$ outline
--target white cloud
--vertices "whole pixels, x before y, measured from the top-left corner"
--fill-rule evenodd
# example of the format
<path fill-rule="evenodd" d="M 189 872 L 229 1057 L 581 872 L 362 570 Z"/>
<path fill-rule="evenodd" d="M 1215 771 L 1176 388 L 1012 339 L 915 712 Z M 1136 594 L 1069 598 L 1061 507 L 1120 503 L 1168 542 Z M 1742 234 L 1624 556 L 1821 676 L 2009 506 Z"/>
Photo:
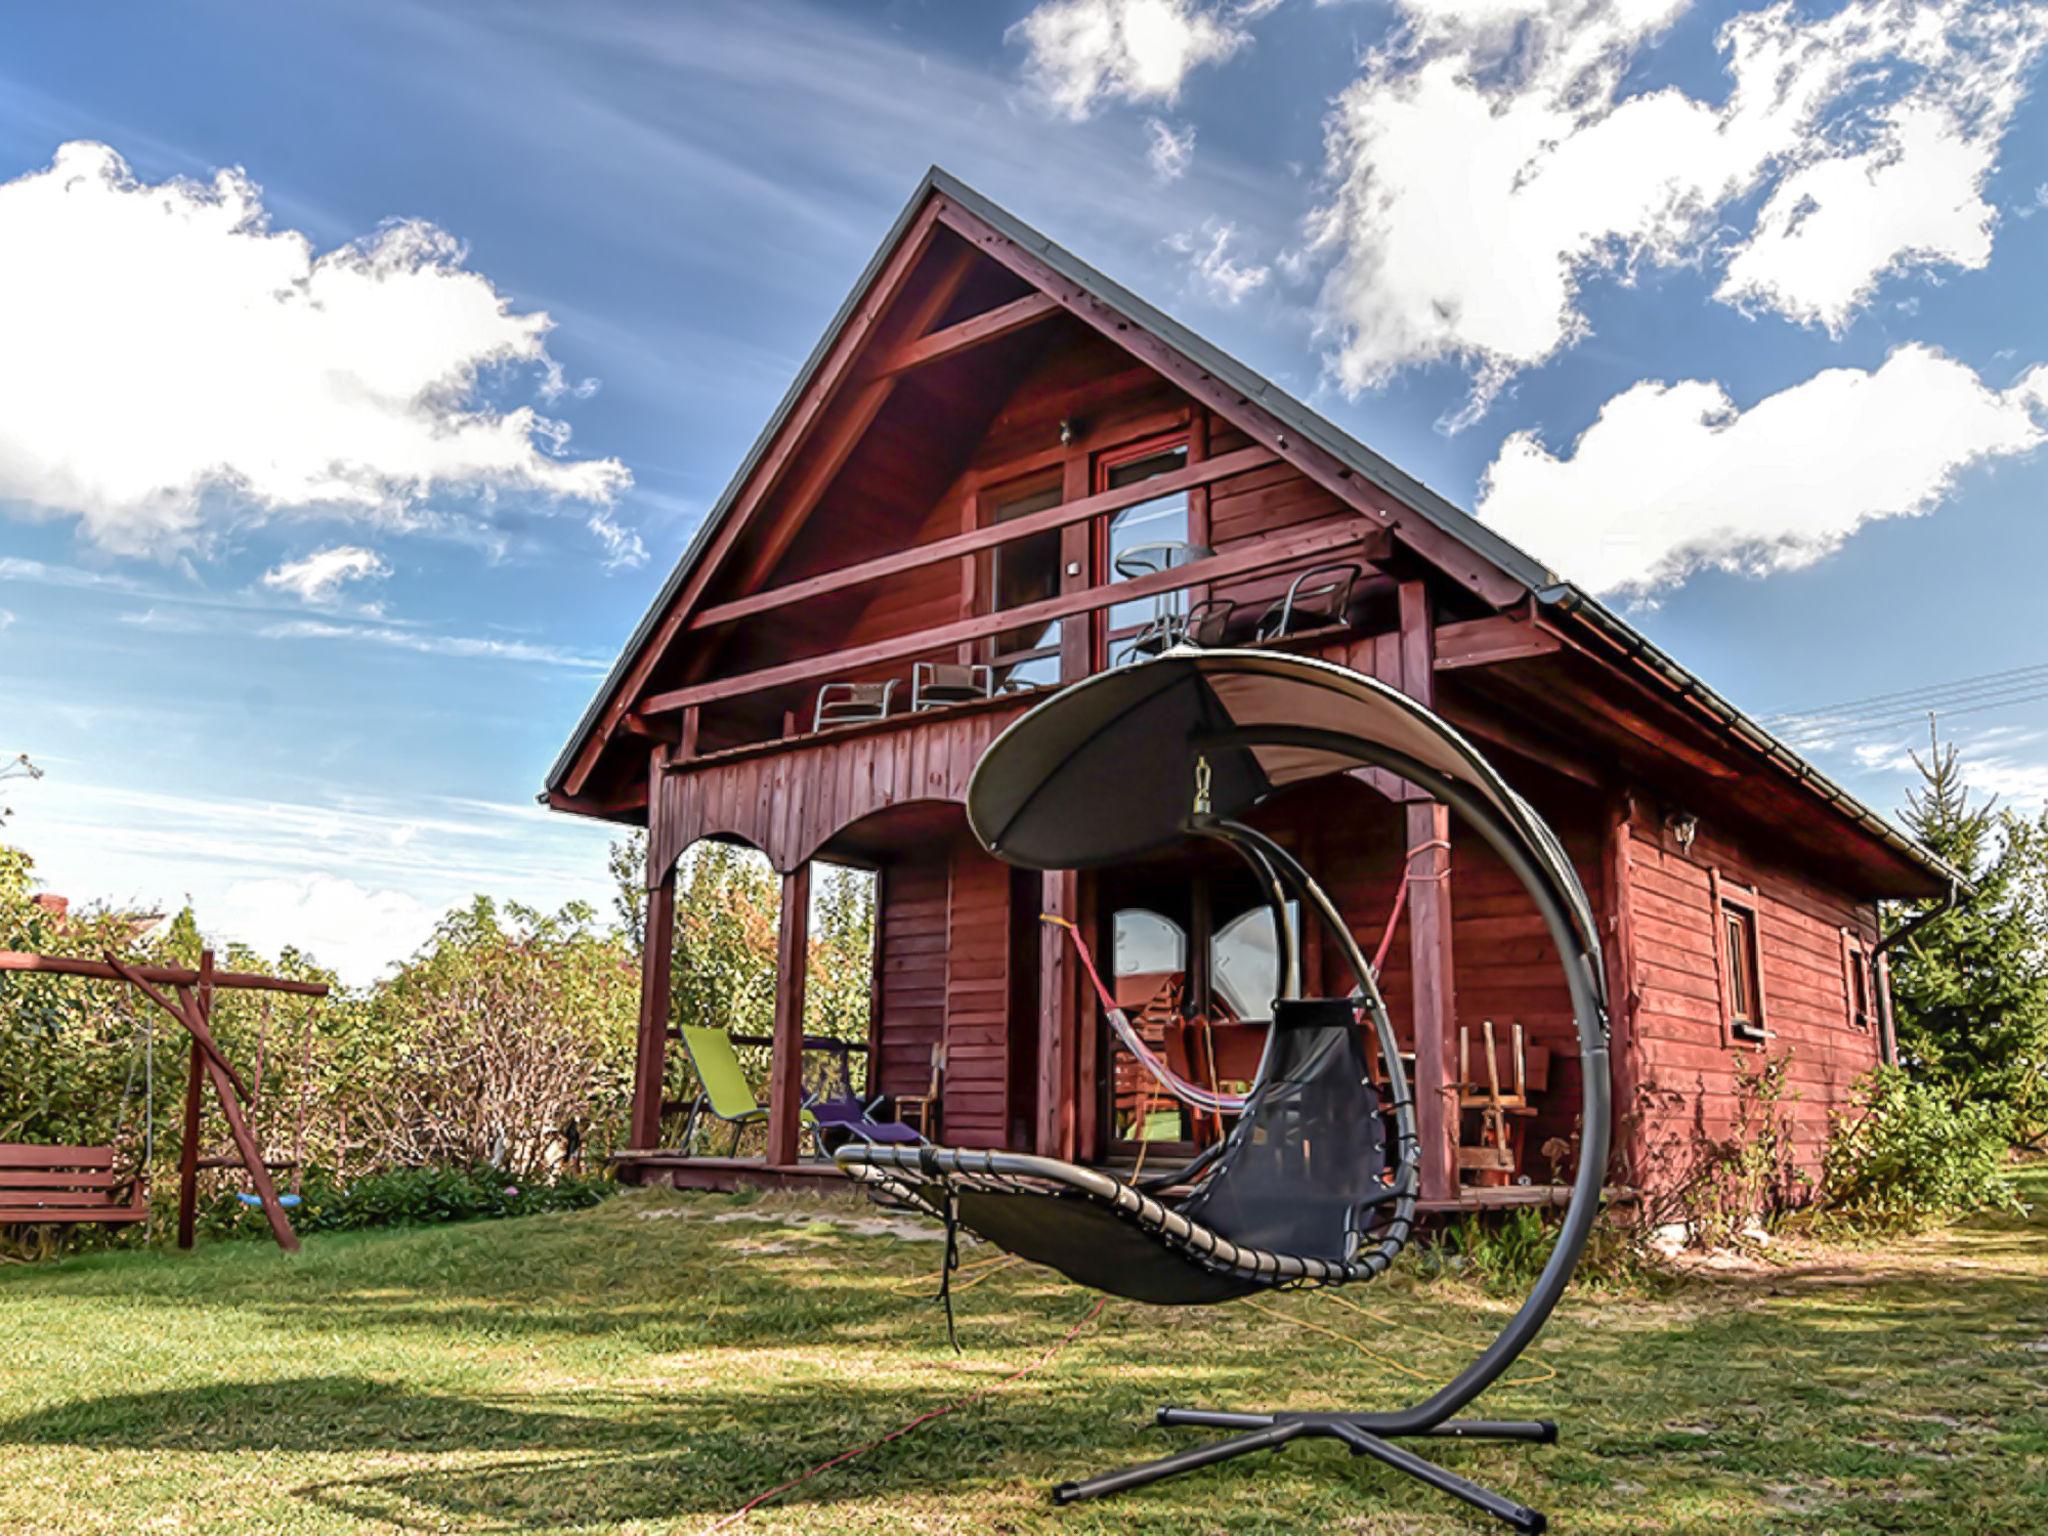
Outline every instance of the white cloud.
<path fill-rule="evenodd" d="M 391 566 L 375 551 L 359 546 L 333 546 L 313 553 L 299 560 L 283 563 L 265 573 L 261 579 L 262 586 L 291 594 L 308 603 L 323 604 L 333 600 L 344 585 L 355 582 L 387 579 L 391 574 Z"/>
<path fill-rule="evenodd" d="M 1993 218 L 1981 190 L 2048 34 L 2048 6 L 1971 0 L 1855 0 L 1816 17 L 1782 3 L 1735 16 L 1717 34 L 1730 89 L 1700 98 L 1674 87 L 1629 91 L 1646 49 L 1688 5 L 1680 0 L 1404 0 L 1407 25 L 1339 96 L 1325 133 L 1328 197 L 1308 220 L 1309 253 L 1329 263 L 1320 298 L 1338 384 L 1354 393 L 1411 364 L 1454 360 L 1473 370 L 1477 410 L 1516 372 L 1542 362 L 1586 334 L 1580 289 L 1595 272 L 1629 280 L 1638 263 L 1726 262 L 1719 297 L 1839 329 L 1889 271 L 1933 265 L 1979 268 L 1989 257 Z"/>
<path fill-rule="evenodd" d="M 12 626 L 17 620 L 17 615 L 10 610 L 0 608 L 0 630 L 4 630 Z"/>
<path fill-rule="evenodd" d="M 1191 123 L 1178 131 L 1159 117 L 1147 119 L 1146 127 L 1148 136 L 1147 161 L 1156 179 L 1162 183 L 1171 183 L 1185 175 L 1192 161 L 1195 147 L 1196 129 Z"/>
<path fill-rule="evenodd" d="M 606 551 L 605 566 L 607 570 L 631 569 L 644 565 L 649 557 L 646 547 L 638 532 L 619 523 L 608 508 L 598 507 L 587 516 L 586 525 L 604 546 Z"/>
<path fill-rule="evenodd" d="M 565 428 L 524 406 L 502 410 L 484 392 L 520 367 L 535 372 L 544 391 L 560 381 L 545 345 L 549 316 L 515 310 L 445 232 L 422 222 L 394 222 L 358 242 L 319 254 L 299 232 L 271 230 L 259 188 L 238 170 L 221 170 L 209 184 L 179 179 L 146 185 L 105 144 L 68 143 L 47 167 L 0 186 L 0 336 L 0 497 L 46 513 L 77 515 L 90 538 L 113 551 L 156 552 L 199 544 L 221 524 L 308 509 L 395 527 L 417 519 L 429 492 L 522 492 L 607 506 L 630 480 L 621 463 L 565 456 Z"/>
<path fill-rule="evenodd" d="M 1197 289 L 1216 302 L 1233 307 L 1250 294 L 1266 284 L 1271 274 L 1269 266 L 1241 264 L 1229 255 L 1229 247 L 1239 232 L 1233 223 L 1212 220 L 1205 223 L 1199 233 L 1184 233 L 1168 239 L 1168 247 L 1187 255 Z"/>
<path fill-rule="evenodd" d="M 269 625 L 258 631 L 259 638 L 288 640 L 307 639 L 351 641 L 439 656 L 538 663 L 588 671 L 604 671 L 609 659 L 550 645 L 496 638 L 439 634 L 393 626 L 350 624 L 304 619 Z"/>
<path fill-rule="evenodd" d="M 1531 431 L 1509 436 L 1485 475 L 1478 511 L 1488 523 L 1589 589 L 1640 593 L 1710 567 L 1758 574 L 1801 567 L 1831 552 L 1867 521 L 1930 512 L 1969 466 L 2030 450 L 2048 438 L 2048 367 L 2035 368 L 2003 393 L 1987 387 L 1967 366 L 1928 347 L 1902 346 L 1875 370 L 1830 369 L 1741 410 L 1714 382 L 1640 383 L 1609 400 L 1565 457 L 1551 453 Z"/>
<path fill-rule="evenodd" d="M 400 889 L 368 889 L 348 879 L 316 874 L 310 876 L 242 881 L 229 885 L 202 915 L 204 926 L 270 955 L 292 946 L 334 970 L 347 985 L 362 986 L 378 978 L 389 965 L 413 953 L 430 935 L 439 913 Z"/>
<path fill-rule="evenodd" d="M 1086 119 L 1100 103 L 1112 101 L 1173 103 L 1186 76 L 1198 67 L 1227 59 L 1251 40 L 1228 8 L 1195 0 L 1047 0 L 1011 28 L 1008 37 L 1021 40 L 1027 51 L 1025 74 L 1053 110 L 1075 121 Z M 1271 6 L 1257 6 L 1251 14 L 1261 14 Z"/>

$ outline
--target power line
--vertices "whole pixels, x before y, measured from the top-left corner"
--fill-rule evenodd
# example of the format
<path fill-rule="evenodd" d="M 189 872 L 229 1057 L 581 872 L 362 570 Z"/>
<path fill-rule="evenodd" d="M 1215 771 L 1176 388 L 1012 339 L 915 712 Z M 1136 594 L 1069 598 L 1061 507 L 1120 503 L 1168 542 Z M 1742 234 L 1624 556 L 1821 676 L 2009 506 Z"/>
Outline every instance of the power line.
<path fill-rule="evenodd" d="M 1923 685 L 1915 688 L 1868 696 L 1807 709 L 1782 711 L 1760 717 L 1759 724 L 1772 725 L 1840 715 L 1865 714 L 1879 707 L 1892 710 L 1974 694 L 1992 688 L 2004 688 L 2035 681 L 2048 682 L 2048 663 L 2027 666 Z"/>

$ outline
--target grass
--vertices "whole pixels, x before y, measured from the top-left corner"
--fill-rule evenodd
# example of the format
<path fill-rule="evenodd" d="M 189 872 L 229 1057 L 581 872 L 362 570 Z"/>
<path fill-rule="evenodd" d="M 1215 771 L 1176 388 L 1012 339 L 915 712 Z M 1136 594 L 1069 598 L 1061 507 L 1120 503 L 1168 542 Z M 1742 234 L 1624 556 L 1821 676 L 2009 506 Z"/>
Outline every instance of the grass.
<path fill-rule="evenodd" d="M 1196 1434 L 1145 1428 L 1156 1404 L 1388 1406 L 1421 1386 L 1396 1367 L 1448 1375 L 1513 1305 L 1453 1282 L 1401 1278 L 1337 1297 L 1283 1296 L 1206 1311 L 1162 1311 L 1116 1301 L 1037 1375 L 998 1385 L 1082 1318 L 1094 1298 L 1025 1266 L 996 1269 L 957 1297 L 964 1354 L 953 1356 L 927 1291 L 938 1245 L 848 1229 L 859 1208 L 641 1193 L 590 1211 L 428 1230 L 314 1236 L 295 1260 L 253 1243 L 217 1244 L 193 1256 L 135 1250 L 0 1271 L 0 1532 L 702 1532 L 761 1490 L 968 1391 L 990 1386 L 988 1398 L 813 1480 L 744 1522 L 761 1532 L 1476 1532 L 1490 1528 L 1440 1497 L 1320 1442 L 1064 1512 L 1046 1501 L 1050 1481 L 1151 1456 Z M 2027 1174 L 2034 1214 L 1861 1249 L 1804 1248 L 1763 1273 L 1689 1279 L 1651 1294 L 1576 1290 L 1512 1385 L 1482 1400 L 1488 1413 L 1558 1417 L 1567 1437 L 1559 1447 L 1442 1447 L 1442 1461 L 1550 1512 L 1560 1531 L 2039 1533 L 2048 1523 L 2048 1164 Z"/>

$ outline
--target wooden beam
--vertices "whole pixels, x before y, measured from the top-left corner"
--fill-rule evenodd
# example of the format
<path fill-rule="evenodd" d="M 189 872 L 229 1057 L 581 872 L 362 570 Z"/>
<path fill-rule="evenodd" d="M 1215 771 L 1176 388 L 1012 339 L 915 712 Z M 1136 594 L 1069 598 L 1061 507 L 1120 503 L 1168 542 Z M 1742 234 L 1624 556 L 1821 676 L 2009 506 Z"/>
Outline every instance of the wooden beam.
<path fill-rule="evenodd" d="M 676 867 L 672 861 L 656 882 L 647 888 L 642 941 L 640 992 L 634 1086 L 631 1110 L 631 1145 L 642 1149 L 659 1147 L 668 1024 L 671 1011 L 675 914 Z M 658 749 L 650 754 L 650 779 L 658 780 L 665 767 L 665 754 Z M 649 849 L 655 846 L 650 828 Z"/>
<path fill-rule="evenodd" d="M 936 231 L 936 205 L 930 204 L 919 214 L 791 408 L 778 433 L 736 493 L 711 544 L 630 665 L 580 749 L 562 785 L 569 797 L 580 795 L 618 721 L 647 681 L 705 586 L 758 511 L 849 376 L 868 339 L 930 247 Z"/>
<path fill-rule="evenodd" d="M 808 860 L 782 876 L 772 1048 L 767 1161 L 771 1166 L 797 1163 L 800 1149 L 802 1095 L 803 1020 L 806 1000 L 811 868 Z"/>
<path fill-rule="evenodd" d="M 175 967 L 132 965 L 111 960 L 98 961 L 17 951 L 0 951 L 0 971 L 31 972 L 74 975 L 97 979 L 147 982 L 173 986 L 198 984 L 199 972 Z M 262 990 L 314 997 L 328 996 L 327 984 L 248 973 L 214 972 L 210 980 L 215 989 Z M 175 1011 L 167 1000 L 159 1005 Z"/>
<path fill-rule="evenodd" d="M 1391 531 L 1452 579 L 1498 609 L 1527 597 L 1527 589 L 1460 540 L 1363 480 L 1347 463 L 1312 443 L 1261 405 L 1227 387 L 1174 346 L 1054 269 L 1038 253 L 1025 249 L 949 199 L 936 202 L 940 221 L 979 249 L 1057 300 L 1071 313 L 1206 406 L 1281 455 L 1356 510 Z"/>
<path fill-rule="evenodd" d="M 1564 648 L 1563 640 L 1538 621 L 1517 615 L 1504 614 L 1440 626 L 1437 631 L 1435 669 L 1441 671 L 1498 664 L 1548 655 Z"/>
<path fill-rule="evenodd" d="M 196 1239 L 197 1177 L 202 1123 L 205 1074 L 199 1042 L 194 1038 L 189 1041 L 188 1070 L 182 1122 L 182 1137 L 179 1155 L 179 1188 L 177 1214 L 177 1246 L 183 1250 L 193 1249 Z"/>
<path fill-rule="evenodd" d="M 1364 559 L 1374 559 L 1372 539 L 1355 528 L 1328 528 L 1253 543 L 1204 560 L 1122 582 L 1106 584 L 902 636 L 647 696 L 639 706 L 644 713 L 658 714 L 851 672 L 932 652 L 1014 628 L 1048 624 L 1183 587 L 1253 573 L 1340 551 L 1364 551 Z"/>
<path fill-rule="evenodd" d="M 1160 476 L 1069 502 L 1031 514 L 884 555 L 808 579 L 699 610 L 687 623 L 692 631 L 740 620 L 843 590 L 1010 543 L 1274 463 L 1277 457 L 1268 450 L 1255 446 Z M 644 717 L 636 711 L 626 715 L 627 722 Z"/>
<path fill-rule="evenodd" d="M 1631 1133 L 1641 1125 L 1637 1100 L 1642 1054 L 1637 1029 L 1639 991 L 1636 980 L 1632 866 L 1633 798 L 1625 792 L 1609 802 L 1605 820 L 1602 856 L 1604 923 L 1603 944 L 1609 1014 L 1614 1121 L 1621 1131 L 1615 1138 L 1615 1156 L 1624 1172 L 1624 1181 L 1637 1188 L 1637 1178 L 1648 1171 L 1639 1166 L 1637 1136 Z"/>
<path fill-rule="evenodd" d="M 1410 899 L 1408 904 L 1416 1077 L 1414 1088 L 1420 1142 L 1422 1199 L 1447 1199 L 1456 1194 L 1459 1085 L 1451 1079 L 1452 1035 L 1456 1027 L 1455 986 L 1452 946 L 1450 823 L 1448 806 L 1431 800 L 1404 806 Z M 1427 707 L 1434 707 L 1434 627 L 1426 583 L 1411 579 L 1399 587 L 1401 685 L 1404 692 Z"/>
<path fill-rule="evenodd" d="M 938 331 L 927 334 L 898 346 L 876 370 L 876 377 L 893 377 L 912 369 L 959 354 L 1063 312 L 1058 302 L 1046 294 L 1034 292 Z"/>
<path fill-rule="evenodd" d="M 1078 971 L 1068 933 L 1054 923 L 1040 924 L 1039 987 L 1040 1000 L 1037 1062 L 1035 1150 L 1041 1155 L 1071 1160 L 1076 1146 L 1076 1078 L 1074 1054 L 1078 1017 Z M 1047 871 L 1042 875 L 1042 911 L 1072 921 L 1079 921 L 1079 876 L 1071 870 Z"/>
<path fill-rule="evenodd" d="M 795 469 L 788 490 L 774 498 L 773 521 L 756 552 L 739 569 L 733 581 L 742 591 L 756 588 L 781 560 L 813 509 L 837 477 L 896 388 L 896 375 L 876 376 L 858 368 L 848 399 L 820 429 Z M 892 315 L 887 327 L 895 334 L 916 338 L 946 309 L 976 263 L 972 251 L 959 251 L 899 320 Z"/>

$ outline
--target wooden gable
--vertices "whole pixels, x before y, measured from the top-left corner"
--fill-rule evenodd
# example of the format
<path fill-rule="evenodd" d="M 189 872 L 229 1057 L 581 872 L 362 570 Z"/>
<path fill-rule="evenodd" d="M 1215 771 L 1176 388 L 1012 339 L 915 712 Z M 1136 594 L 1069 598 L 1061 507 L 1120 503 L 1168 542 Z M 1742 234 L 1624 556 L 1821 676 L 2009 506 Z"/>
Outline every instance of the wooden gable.
<path fill-rule="evenodd" d="M 1356 559 L 1380 574 L 1386 643 L 1404 645 L 1392 600 L 1396 581 L 1418 584 L 1443 710 L 1490 745 L 1583 783 L 1646 782 L 1690 806 L 1728 802 L 1733 813 L 1778 826 L 1817 856 L 1855 869 L 1858 885 L 1918 894 L 1941 876 L 1924 855 L 1738 716 L 1597 604 L 1268 384 L 966 189 L 935 172 L 914 197 L 631 643 L 548 781 L 551 805 L 626 821 L 644 818 L 652 753 L 694 756 L 777 741 L 803 727 L 822 680 L 907 675 L 913 661 L 966 659 L 1023 616 L 1067 630 L 1105 607 L 1102 572 L 1029 608 L 992 613 L 983 589 L 989 552 L 1024 529 L 1060 530 L 1071 552 L 1093 518 L 1184 484 L 1209 555 L 1202 567 L 1119 584 L 1121 602 L 1193 583 L 1256 603 L 1283 588 L 1289 571 L 1325 558 Z M 1181 431 L 1190 445 L 1186 469 L 1122 500 L 1073 468 L 1092 452 L 1151 432 Z M 977 519 L 975 497 L 995 479 L 1036 467 L 1067 477 L 1054 506 L 998 528 Z M 1815 793 L 1833 814 L 1812 816 Z"/>

